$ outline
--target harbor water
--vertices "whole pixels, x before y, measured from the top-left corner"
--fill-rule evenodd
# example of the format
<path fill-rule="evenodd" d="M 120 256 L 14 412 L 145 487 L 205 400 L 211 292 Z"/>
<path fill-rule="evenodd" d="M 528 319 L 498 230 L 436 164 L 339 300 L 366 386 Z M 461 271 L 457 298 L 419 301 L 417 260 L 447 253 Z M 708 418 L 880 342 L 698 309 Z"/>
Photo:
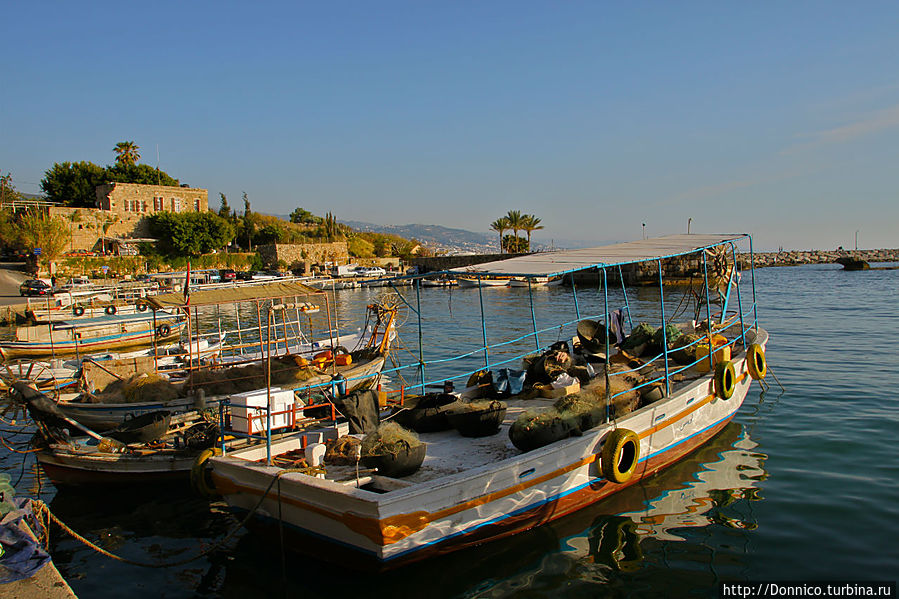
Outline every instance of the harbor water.
<path fill-rule="evenodd" d="M 257 537 L 242 530 L 201 559 L 170 568 L 146 569 L 110 559 L 54 528 L 50 549 L 56 565 L 80 598 L 236 597 L 510 597 L 580 597 L 717 596 L 720 581 L 787 580 L 896 580 L 899 575 L 899 461 L 892 443 L 899 424 L 899 356 L 899 270 L 844 271 L 834 264 L 760 269 L 755 275 L 759 321 L 772 335 L 767 351 L 770 389 L 764 393 L 756 382 L 733 422 L 707 444 L 667 470 L 575 515 L 510 538 L 384 574 L 356 573 L 339 564 L 326 564 L 281 548 L 278 537 Z M 29 456 L 0 449 L 0 470 L 10 474 L 20 493 L 41 497 L 68 526 L 114 554 L 139 562 L 178 562 L 219 544 L 237 524 L 223 503 L 202 500 L 180 485 L 56 491 L 36 470 Z M 533 330 L 527 289 L 484 289 L 484 307 L 491 329 L 482 330 L 478 289 L 421 289 L 426 316 L 421 324 L 425 361 L 482 347 L 483 336 L 511 338 Z M 552 323 L 575 318 L 570 288 L 534 289 L 534 316 L 542 344 L 570 336 L 571 329 L 548 330 Z M 358 316 L 380 289 L 337 291 L 341 316 Z M 431 381 L 483 365 L 483 353 L 475 352 L 462 362 L 426 365 L 425 379 Z M 604 294 L 597 289 L 579 290 L 577 309 L 582 317 L 603 312 Z M 399 334 L 409 358 L 417 356 L 418 319 L 409 309 Z M 658 304 L 657 291 L 639 290 L 630 306 L 636 321 Z M 15 444 L 27 441 L 27 433 L 0 423 L 3 438 Z M 504 321 L 498 308 L 505 305 L 524 309 L 524 321 Z M 489 358 L 494 363 L 521 347 L 498 348 Z M 621 293 L 610 290 L 610 307 L 621 306 Z M 677 311 L 676 289 L 665 308 Z M 414 369 L 402 375 L 412 383 L 419 380 Z M 414 301 L 415 291 L 405 288 L 404 297 Z M 745 276 L 740 291 L 752 291 Z"/>

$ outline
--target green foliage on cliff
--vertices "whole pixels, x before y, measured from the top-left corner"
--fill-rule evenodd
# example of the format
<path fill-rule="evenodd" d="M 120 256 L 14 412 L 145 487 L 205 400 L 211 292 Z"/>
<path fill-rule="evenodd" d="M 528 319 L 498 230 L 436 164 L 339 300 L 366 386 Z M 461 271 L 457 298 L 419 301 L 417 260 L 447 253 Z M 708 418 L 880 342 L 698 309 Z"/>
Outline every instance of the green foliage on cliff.
<path fill-rule="evenodd" d="M 161 254 L 169 256 L 196 256 L 223 248 L 234 239 L 236 232 L 233 225 L 213 212 L 198 212 L 176 213 L 163 212 L 154 214 L 149 217 L 151 234 L 158 239 L 157 249 Z"/>

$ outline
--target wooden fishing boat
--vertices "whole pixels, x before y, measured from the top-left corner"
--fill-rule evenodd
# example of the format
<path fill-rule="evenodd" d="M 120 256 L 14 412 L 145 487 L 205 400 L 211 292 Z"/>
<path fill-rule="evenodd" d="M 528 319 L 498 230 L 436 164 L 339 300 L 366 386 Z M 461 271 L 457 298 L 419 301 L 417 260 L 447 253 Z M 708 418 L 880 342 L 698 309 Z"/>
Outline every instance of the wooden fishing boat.
<path fill-rule="evenodd" d="M 266 448 L 230 451 L 209 460 L 212 483 L 236 512 L 253 513 L 252 528 L 286 534 L 291 547 L 358 566 L 384 569 L 498 539 L 544 524 L 601 501 L 672 464 L 713 437 L 729 423 L 747 395 L 752 379 L 764 385 L 767 332 L 757 324 L 754 282 L 751 305 L 744 307 L 739 286 L 727 287 L 726 296 L 738 310 L 712 318 L 708 274 L 695 309 L 707 318 L 674 326 L 665 316 L 664 286 L 659 286 L 661 325 L 658 330 L 658 355 L 631 356 L 607 337 L 605 355 L 613 357 L 601 364 L 588 364 L 578 372 L 583 390 L 560 398 L 563 406 L 586 402 L 587 411 L 552 414 L 554 388 L 536 382 L 520 394 L 502 398 L 508 408 L 499 435 L 466 438 L 451 430 L 420 434 L 427 454 L 420 470 L 403 479 L 324 464 L 324 473 L 291 472 L 276 458 L 294 453 L 321 439 L 317 431 L 302 431 L 269 443 Z M 598 269 L 604 277 L 623 266 L 651 262 L 664 272 L 663 263 L 688 259 L 705 269 L 707 252 L 720 248 L 730 253 L 734 264 L 737 243 L 752 243 L 748 235 L 676 235 L 591 249 L 521 257 L 477 266 L 482 277 L 525 276 L 556 277 L 583 269 Z M 474 384 L 457 395 L 460 400 L 484 392 L 480 377 L 469 371 L 458 375 Z M 565 350 L 554 342 L 539 359 L 562 359 Z M 671 343 L 683 330 L 696 333 L 696 338 L 682 348 Z M 505 340 L 488 346 L 485 327 L 485 370 L 491 370 L 489 350 L 510 343 Z M 614 312 L 606 299 L 602 313 L 589 317 L 605 321 Z M 685 364 L 674 359 L 690 346 L 696 350 Z M 530 342 L 540 339 L 535 318 L 527 313 L 535 328 Z M 554 338 L 567 338 L 557 326 L 548 329 Z M 575 319 L 561 324 L 571 328 L 583 315 L 577 314 Z M 642 328 L 631 325 L 633 337 Z M 536 424 L 544 415 L 549 425 Z M 409 365 L 423 372 L 423 364 Z M 540 373 L 551 371 L 545 362 Z M 259 461 L 266 452 L 273 458 Z"/>
<path fill-rule="evenodd" d="M 51 356 L 74 354 L 89 354 L 112 349 L 152 345 L 167 342 L 179 337 L 185 325 L 184 321 L 176 316 L 166 313 L 151 314 L 144 313 L 128 315 L 113 315 L 68 321 L 53 322 L 47 325 L 21 326 L 17 328 L 15 341 L 0 343 L 0 355 L 3 359 L 26 357 Z"/>

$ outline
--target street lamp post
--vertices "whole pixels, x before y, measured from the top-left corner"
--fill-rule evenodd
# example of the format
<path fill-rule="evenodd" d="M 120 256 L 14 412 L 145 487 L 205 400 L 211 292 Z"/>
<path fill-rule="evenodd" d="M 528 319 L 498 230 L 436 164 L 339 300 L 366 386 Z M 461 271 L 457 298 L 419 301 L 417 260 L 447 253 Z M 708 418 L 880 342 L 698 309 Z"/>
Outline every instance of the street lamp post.
<path fill-rule="evenodd" d="M 856 230 L 855 233 L 855 249 L 857 252 L 858 248 L 858 236 L 859 230 Z"/>
<path fill-rule="evenodd" d="M 692 218 L 688 218 L 688 222 L 687 233 L 689 236 L 691 226 Z"/>
<path fill-rule="evenodd" d="M 645 241 L 645 228 L 646 224 L 644 223 L 642 223 L 642 237 Z"/>

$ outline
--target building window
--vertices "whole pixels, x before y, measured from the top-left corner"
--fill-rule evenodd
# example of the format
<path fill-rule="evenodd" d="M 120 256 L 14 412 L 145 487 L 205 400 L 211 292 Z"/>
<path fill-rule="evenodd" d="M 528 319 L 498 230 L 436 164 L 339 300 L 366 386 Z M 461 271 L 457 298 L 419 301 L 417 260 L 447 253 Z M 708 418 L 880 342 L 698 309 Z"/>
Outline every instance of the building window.
<path fill-rule="evenodd" d="M 172 198 L 171 201 L 172 211 L 175 212 L 180 212 L 181 210 L 181 199 L 179 198 Z"/>
<path fill-rule="evenodd" d="M 195 199 L 194 202 L 194 210 L 197 212 L 199 212 L 201 203 L 200 199 Z"/>
<path fill-rule="evenodd" d="M 123 208 L 125 212 L 129 211 L 129 202 L 128 200 L 124 200 L 123 203 Z"/>
<path fill-rule="evenodd" d="M 163 203 L 163 198 L 161 197 L 154 197 L 154 211 L 163 211 L 164 208 Z"/>

